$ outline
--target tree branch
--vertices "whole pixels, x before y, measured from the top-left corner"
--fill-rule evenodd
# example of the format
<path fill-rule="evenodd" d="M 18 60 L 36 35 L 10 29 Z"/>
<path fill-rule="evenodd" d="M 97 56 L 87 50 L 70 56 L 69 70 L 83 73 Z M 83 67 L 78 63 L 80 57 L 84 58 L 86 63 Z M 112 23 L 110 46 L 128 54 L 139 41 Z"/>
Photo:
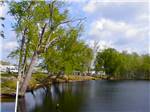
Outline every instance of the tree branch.
<path fill-rule="evenodd" d="M 69 23 L 71 22 L 82 21 L 86 19 L 86 17 L 77 19 L 72 20 L 74 19 L 70 20 L 64 21 L 58 24 L 59 25 Z"/>
<path fill-rule="evenodd" d="M 51 31 L 46 41 L 46 45 L 44 49 L 44 51 L 46 51 L 46 47 L 48 44 L 50 40 L 53 30 L 52 26 L 53 27 L 52 25 L 53 23 L 52 17 L 53 19 L 53 6 L 55 2 L 54 0 L 51 5 L 51 7 L 49 3 L 50 15 L 49 23 L 50 27 L 50 31 Z"/>
<path fill-rule="evenodd" d="M 61 40 L 62 36 L 61 38 L 59 37 L 55 39 L 57 40 L 51 40 L 53 41 L 49 42 L 51 36 L 54 30 L 55 29 L 51 30 L 51 32 L 48 38 L 47 43 L 45 46 L 44 52 L 45 51 L 47 51 L 48 47 L 50 47 L 52 43 L 55 43 L 55 41 L 60 40 Z M 77 19 L 64 21 L 56 25 L 55 28 L 56 29 L 59 25 L 64 24 L 71 22 L 73 22 L 80 21 L 81 23 L 81 21 L 86 19 L 86 16 L 85 18 L 81 18 Z"/>
<path fill-rule="evenodd" d="M 40 35 L 40 39 L 38 45 L 38 49 L 37 47 L 38 51 L 40 47 L 41 47 L 43 38 L 44 37 L 45 29 L 46 29 L 47 23 L 45 23 L 44 28 L 43 26 L 42 31 Z"/>
<path fill-rule="evenodd" d="M 21 43 L 21 44 L 20 48 L 21 46 L 20 52 L 20 56 L 18 70 L 18 75 L 21 75 L 22 68 L 22 64 L 23 54 L 23 50 L 25 42 L 25 35 L 27 31 L 27 28 L 25 28 L 23 32 Z"/>
<path fill-rule="evenodd" d="M 45 50 L 47 53 L 47 49 L 52 46 L 57 42 L 62 39 L 62 36 L 58 36 L 60 37 L 55 38 L 46 45 Z"/>

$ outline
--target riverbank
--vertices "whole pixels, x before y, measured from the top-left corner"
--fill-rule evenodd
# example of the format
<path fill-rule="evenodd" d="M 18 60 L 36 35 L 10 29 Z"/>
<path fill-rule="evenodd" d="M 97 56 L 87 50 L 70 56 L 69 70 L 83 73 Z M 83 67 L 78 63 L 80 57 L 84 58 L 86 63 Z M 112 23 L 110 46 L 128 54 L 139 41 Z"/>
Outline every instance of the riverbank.
<path fill-rule="evenodd" d="M 72 75 L 61 75 L 57 76 L 55 75 L 49 76 L 46 74 L 37 73 L 32 75 L 32 79 L 30 80 L 29 85 L 27 89 L 27 93 L 28 91 L 32 91 L 39 88 L 42 88 L 50 86 L 51 84 L 60 83 L 69 83 L 79 81 L 96 80 L 138 80 L 136 79 L 123 79 L 119 78 L 109 77 L 107 75 L 102 77 L 98 76 L 88 76 Z M 17 75 L 15 74 L 1 74 L 1 92 L 0 96 L 1 98 L 14 97 L 15 99 L 16 89 Z M 141 80 L 145 80 L 147 79 L 143 79 Z M 149 80 L 148 78 L 147 80 Z"/>
<path fill-rule="evenodd" d="M 27 91 L 32 91 L 39 88 L 44 87 L 46 87 L 52 84 L 57 83 L 68 83 L 78 81 L 95 80 L 102 79 L 99 77 L 90 76 L 86 76 L 70 75 L 62 75 L 58 76 L 52 75 L 54 76 L 49 76 L 46 74 L 42 74 L 38 73 L 40 74 L 33 74 L 32 79 L 30 81 L 29 85 L 27 89 Z M 17 75 L 13 74 L 1 74 L 1 93 L 0 97 L 3 98 L 11 97 L 15 97 L 16 91 L 16 85 L 17 79 Z"/>

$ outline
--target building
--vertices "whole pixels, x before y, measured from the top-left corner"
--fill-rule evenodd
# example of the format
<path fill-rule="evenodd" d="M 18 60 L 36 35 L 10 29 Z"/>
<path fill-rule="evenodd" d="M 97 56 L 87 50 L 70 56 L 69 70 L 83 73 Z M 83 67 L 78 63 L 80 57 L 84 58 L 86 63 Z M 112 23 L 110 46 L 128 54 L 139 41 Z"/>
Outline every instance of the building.
<path fill-rule="evenodd" d="M 18 73 L 18 67 L 14 65 L 0 65 L 0 72 L 7 72 Z"/>

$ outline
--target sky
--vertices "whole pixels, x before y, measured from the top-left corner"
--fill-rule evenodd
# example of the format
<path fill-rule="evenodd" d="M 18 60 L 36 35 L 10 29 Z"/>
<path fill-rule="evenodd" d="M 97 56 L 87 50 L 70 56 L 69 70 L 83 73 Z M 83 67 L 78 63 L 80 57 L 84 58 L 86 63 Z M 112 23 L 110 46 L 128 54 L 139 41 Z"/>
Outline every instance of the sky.
<path fill-rule="evenodd" d="M 86 19 L 83 24 L 84 24 L 84 31 L 81 36 L 80 38 L 84 40 L 89 46 L 93 46 L 94 42 L 98 42 L 101 50 L 110 47 L 114 48 L 121 52 L 125 50 L 129 52 L 129 53 L 136 52 L 140 54 L 144 54 L 149 53 L 150 46 L 149 29 L 150 3 L 146 0 L 63 0 L 65 1 L 70 14 L 70 17 L 75 18 L 79 18 L 86 17 Z M 0 7 L 0 16 L 5 16 L 5 19 L 6 18 L 4 22 L 5 26 L 4 30 L 6 39 L 0 39 L 0 43 L 1 53 L 0 60 L 12 60 L 9 58 L 7 58 L 8 54 L 12 51 L 18 47 L 18 46 L 15 33 L 11 27 L 14 21 L 12 17 L 8 15 L 7 16 L 8 6 L 6 5 L 2 7 Z"/>

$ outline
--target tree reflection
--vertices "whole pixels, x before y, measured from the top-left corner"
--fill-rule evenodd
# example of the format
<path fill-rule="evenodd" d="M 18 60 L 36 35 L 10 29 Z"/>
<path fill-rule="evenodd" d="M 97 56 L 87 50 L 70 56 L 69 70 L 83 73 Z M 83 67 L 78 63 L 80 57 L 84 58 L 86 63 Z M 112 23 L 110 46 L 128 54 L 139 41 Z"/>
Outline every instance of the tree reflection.
<path fill-rule="evenodd" d="M 17 112 L 27 112 L 26 107 L 26 105 L 25 98 L 20 98 L 18 101 L 18 105 Z"/>
<path fill-rule="evenodd" d="M 83 85 L 81 83 L 80 87 L 74 86 L 73 86 L 70 84 L 61 84 L 57 85 L 53 85 L 49 88 L 43 89 L 43 93 L 41 93 L 43 97 L 40 97 L 37 99 L 41 100 L 42 103 L 41 104 L 37 104 L 31 109 L 26 109 L 29 108 L 25 105 L 31 105 L 27 103 L 24 98 L 20 99 L 18 104 L 19 104 L 18 108 L 18 112 L 50 112 L 79 112 L 80 109 L 84 100 L 84 92 L 81 92 L 85 90 L 83 89 L 82 88 Z M 33 96 L 36 100 L 36 94 L 35 94 Z M 30 99 L 25 99 L 28 100 L 32 100 Z M 31 102 L 27 102 L 29 103 Z"/>

